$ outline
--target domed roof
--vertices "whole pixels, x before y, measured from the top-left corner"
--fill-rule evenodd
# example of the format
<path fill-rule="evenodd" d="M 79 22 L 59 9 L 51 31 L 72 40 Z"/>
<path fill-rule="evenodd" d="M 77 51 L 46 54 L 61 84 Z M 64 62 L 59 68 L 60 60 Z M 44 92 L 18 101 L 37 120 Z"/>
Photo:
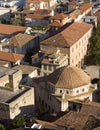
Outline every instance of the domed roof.
<path fill-rule="evenodd" d="M 71 89 L 80 87 L 84 85 L 88 85 L 90 81 L 90 78 L 83 70 L 76 67 L 68 66 L 69 67 L 65 66 L 67 67 L 63 67 L 56 70 L 51 74 L 48 76 L 48 82 L 49 82 L 55 86 L 56 88 L 60 88 Z"/>

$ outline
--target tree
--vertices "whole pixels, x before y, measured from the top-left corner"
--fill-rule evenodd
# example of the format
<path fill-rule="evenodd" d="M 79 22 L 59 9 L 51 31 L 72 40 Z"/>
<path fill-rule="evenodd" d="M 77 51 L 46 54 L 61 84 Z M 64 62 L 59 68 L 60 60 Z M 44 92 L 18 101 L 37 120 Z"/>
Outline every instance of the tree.
<path fill-rule="evenodd" d="M 5 130 L 5 128 L 1 123 L 0 126 L 0 130 Z"/>
<path fill-rule="evenodd" d="M 14 25 L 20 25 L 24 26 L 25 24 L 24 20 L 19 19 L 15 18 L 11 18 L 11 19 L 10 23 Z"/>
<path fill-rule="evenodd" d="M 90 0 L 84 0 L 85 5 L 86 3 L 90 3 Z"/>
<path fill-rule="evenodd" d="M 25 121 L 24 118 L 21 117 L 17 117 L 12 121 L 11 126 L 13 128 L 19 128 L 24 126 L 25 125 Z"/>
<path fill-rule="evenodd" d="M 98 25 L 96 29 L 94 31 L 91 38 L 90 37 L 90 42 L 91 44 L 90 43 L 89 57 L 88 58 L 93 61 L 94 64 L 99 65 L 100 65 L 100 23 L 98 23 Z"/>

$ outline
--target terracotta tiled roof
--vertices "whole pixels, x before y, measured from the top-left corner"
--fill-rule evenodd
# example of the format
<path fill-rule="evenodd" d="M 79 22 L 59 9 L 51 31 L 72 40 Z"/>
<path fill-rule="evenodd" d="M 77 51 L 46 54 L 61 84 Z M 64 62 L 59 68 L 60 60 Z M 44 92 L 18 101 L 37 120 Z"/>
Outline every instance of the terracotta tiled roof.
<path fill-rule="evenodd" d="M 68 17 L 68 16 L 62 13 L 59 13 L 51 17 L 51 19 L 63 19 L 67 17 Z"/>
<path fill-rule="evenodd" d="M 45 17 L 41 15 L 33 14 L 29 14 L 25 17 L 27 18 L 36 19 L 42 19 L 40 20 L 45 19 Z"/>
<path fill-rule="evenodd" d="M 64 48 L 72 46 L 74 44 L 83 37 L 85 33 L 87 33 L 91 28 L 92 30 L 93 26 L 89 24 L 83 23 L 76 23 L 78 22 L 74 23 L 60 33 L 57 34 L 41 42 L 41 45 L 52 46 L 58 47 L 62 47 Z"/>
<path fill-rule="evenodd" d="M 75 112 L 73 111 L 72 113 L 72 111 L 68 113 L 54 122 L 52 123 L 56 123 L 54 124 L 61 126 L 65 126 L 69 125 L 71 129 L 72 128 L 75 130 L 83 130 L 83 128 L 86 124 L 86 123 L 91 115 L 95 117 L 98 117 L 100 114 L 100 103 L 98 108 L 98 106 L 96 107 L 93 106 L 88 104 L 84 104 L 81 109 L 80 112 Z M 85 130 L 90 130 L 88 128 Z"/>
<path fill-rule="evenodd" d="M 4 61 L 15 62 L 16 62 L 24 57 L 24 55 L 13 53 L 11 53 L 0 51 L 0 60 Z"/>
<path fill-rule="evenodd" d="M 42 126 L 42 128 L 48 127 L 51 128 L 49 127 L 56 128 L 57 126 L 57 125 L 49 122 L 36 119 L 35 118 L 36 123 L 43 125 Z"/>
<path fill-rule="evenodd" d="M 12 45 L 17 47 L 21 47 L 29 42 L 35 38 L 35 36 L 28 35 L 26 34 L 22 34 L 21 33 L 17 34 L 17 35 L 12 37 L 9 42 L 9 45 Z"/>
<path fill-rule="evenodd" d="M 51 26 L 60 27 L 64 25 L 59 22 L 56 21 L 48 25 Z"/>
<path fill-rule="evenodd" d="M 50 11 L 52 10 L 42 9 L 38 9 L 33 12 L 36 14 L 45 15 L 46 13 L 46 15 L 52 12 Z"/>
<path fill-rule="evenodd" d="M 5 34 L 9 35 L 19 32 L 17 33 L 21 32 L 25 32 L 27 27 L 20 26 L 10 25 L 4 24 L 0 24 L 0 34 Z"/>
<path fill-rule="evenodd" d="M 70 2 L 69 3 L 69 4 L 74 5 L 78 5 L 80 3 L 76 1 L 72 1 Z"/>
<path fill-rule="evenodd" d="M 51 74 L 48 76 L 48 82 L 52 83 L 54 87 L 60 88 L 64 88 L 71 89 L 81 87 L 81 86 L 89 84 L 90 80 L 90 78 L 85 72 L 80 69 L 76 67 L 73 67 L 69 66 L 67 67 L 63 67 L 56 70 Z"/>
<path fill-rule="evenodd" d="M 92 5 L 88 3 L 83 5 L 79 8 L 81 9 L 79 10 L 86 11 L 92 7 Z"/>

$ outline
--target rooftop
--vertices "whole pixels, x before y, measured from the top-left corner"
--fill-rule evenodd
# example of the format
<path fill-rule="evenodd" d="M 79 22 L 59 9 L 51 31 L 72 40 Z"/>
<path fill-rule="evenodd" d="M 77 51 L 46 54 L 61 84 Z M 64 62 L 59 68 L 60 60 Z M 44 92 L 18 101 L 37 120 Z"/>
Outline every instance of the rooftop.
<path fill-rule="evenodd" d="M 5 67 L 0 66 L 0 77 L 2 77 L 2 76 L 7 74 L 10 75 L 18 71 L 18 70 Z"/>
<path fill-rule="evenodd" d="M 25 32 L 26 31 L 26 27 L 22 26 L 18 26 L 5 24 L 0 24 L 0 34 L 12 35 L 12 34 Z"/>
<path fill-rule="evenodd" d="M 50 14 L 52 10 L 42 9 L 38 9 L 33 12 L 36 14 L 45 15 Z"/>
<path fill-rule="evenodd" d="M 82 130 L 82 129 L 86 124 L 86 123 L 90 117 L 91 115 L 95 117 L 98 117 L 100 114 L 100 103 L 99 106 L 93 106 L 89 104 L 85 104 L 83 105 L 82 106 L 82 107 L 80 111 L 81 112 L 78 112 L 72 111 L 68 113 L 62 117 L 57 120 L 58 121 L 52 122 L 55 124 L 60 126 L 64 126 L 68 125 L 71 127 L 69 128 L 74 128 L 74 130 Z"/>
<path fill-rule="evenodd" d="M 4 66 L 10 62 L 5 61 L 1 61 L 0 59 L 0 66 Z"/>
<path fill-rule="evenodd" d="M 59 27 L 63 26 L 63 24 L 57 21 L 52 22 L 54 23 L 49 24 L 49 26 Z"/>
<path fill-rule="evenodd" d="M 37 14 L 29 14 L 25 17 L 27 18 L 38 19 L 43 20 L 41 19 L 45 19 L 45 17 L 41 15 Z"/>
<path fill-rule="evenodd" d="M 5 61 L 12 62 L 16 62 L 24 57 L 24 55 L 13 53 L 11 53 L 0 51 L 0 60 Z"/>
<path fill-rule="evenodd" d="M 10 103 L 15 100 L 17 100 L 15 99 L 21 96 L 21 95 L 30 89 L 29 87 L 21 86 L 19 86 L 24 88 L 25 89 L 20 89 L 16 91 L 15 92 L 4 89 L 0 89 L 0 102 L 6 103 Z"/>
<path fill-rule="evenodd" d="M 92 8 L 92 5 L 90 3 L 86 3 L 88 4 L 85 4 L 81 6 L 80 5 L 80 10 L 84 11 L 83 12 L 88 10 L 88 9 Z"/>
<path fill-rule="evenodd" d="M 28 34 L 22 34 L 20 33 L 16 35 L 11 38 L 9 42 L 9 45 L 12 45 L 17 47 L 21 47 L 29 42 L 35 38 L 37 36 L 26 35 Z"/>
<path fill-rule="evenodd" d="M 51 19 L 57 19 L 61 20 L 69 16 L 62 13 L 59 13 L 51 17 Z"/>
<path fill-rule="evenodd" d="M 79 39 L 80 41 L 80 37 L 81 39 L 89 30 L 93 28 L 93 26 L 89 24 L 85 23 L 80 23 L 76 22 L 74 23 L 65 29 L 61 32 L 45 40 L 41 42 L 41 45 L 49 46 L 53 47 L 51 46 L 57 47 L 66 48 L 71 46 L 77 42 Z"/>
<path fill-rule="evenodd" d="M 20 70 L 22 70 L 22 74 L 30 74 L 34 71 L 38 69 L 38 68 L 32 66 L 24 65 L 18 65 L 12 68 Z"/>

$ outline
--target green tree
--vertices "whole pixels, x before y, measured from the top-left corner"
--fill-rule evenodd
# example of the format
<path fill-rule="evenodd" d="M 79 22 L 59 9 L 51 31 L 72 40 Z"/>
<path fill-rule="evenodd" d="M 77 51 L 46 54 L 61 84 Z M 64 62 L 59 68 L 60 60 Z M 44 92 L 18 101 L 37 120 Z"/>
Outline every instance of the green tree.
<path fill-rule="evenodd" d="M 84 0 L 85 5 L 86 3 L 90 3 L 91 0 Z"/>
<path fill-rule="evenodd" d="M 93 63 L 97 65 L 98 63 L 100 66 L 100 23 L 98 23 L 98 25 L 96 29 L 94 31 L 91 38 L 90 39 L 90 44 L 91 42 L 89 53 L 89 57 L 93 62 Z"/>
<path fill-rule="evenodd" d="M 14 25 L 20 25 L 24 26 L 25 24 L 24 20 L 13 18 L 12 17 L 10 23 Z"/>
<path fill-rule="evenodd" d="M 12 121 L 11 126 L 13 128 L 19 128 L 25 125 L 25 119 L 21 117 L 17 117 Z"/>
<path fill-rule="evenodd" d="M 0 126 L 0 130 L 5 130 L 5 128 L 1 123 Z"/>

